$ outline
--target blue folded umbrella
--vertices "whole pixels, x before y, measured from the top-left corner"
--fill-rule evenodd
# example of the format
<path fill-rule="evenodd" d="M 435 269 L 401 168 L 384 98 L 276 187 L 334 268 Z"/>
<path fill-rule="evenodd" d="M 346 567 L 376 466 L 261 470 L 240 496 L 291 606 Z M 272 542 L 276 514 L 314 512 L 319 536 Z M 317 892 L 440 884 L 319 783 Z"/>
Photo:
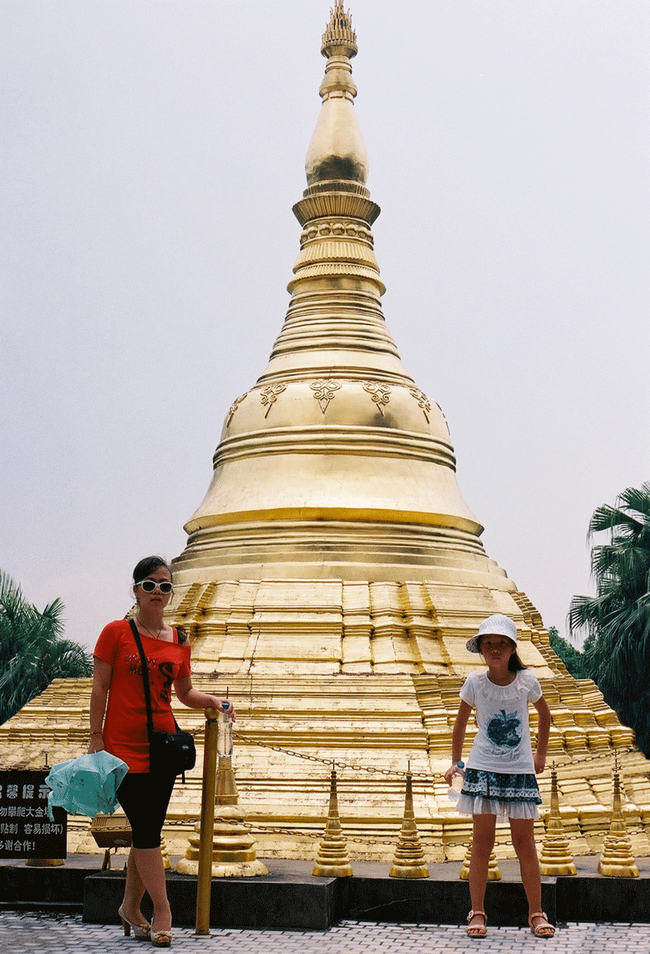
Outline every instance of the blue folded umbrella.
<path fill-rule="evenodd" d="M 118 804 L 116 793 L 129 768 L 124 761 L 102 750 L 91 754 L 85 754 L 73 759 L 55 764 L 44 781 L 52 790 L 48 797 L 48 813 L 53 820 L 52 808 L 56 806 L 64 807 L 69 813 L 95 817 L 98 813 L 113 814 Z"/>

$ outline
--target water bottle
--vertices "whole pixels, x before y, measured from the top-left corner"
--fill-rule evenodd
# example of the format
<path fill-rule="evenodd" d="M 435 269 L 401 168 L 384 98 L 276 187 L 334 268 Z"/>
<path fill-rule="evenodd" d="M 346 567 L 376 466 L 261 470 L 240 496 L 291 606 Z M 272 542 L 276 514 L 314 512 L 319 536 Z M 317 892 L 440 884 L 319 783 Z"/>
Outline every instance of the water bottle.
<path fill-rule="evenodd" d="M 229 704 L 223 703 L 218 715 L 217 752 L 219 757 L 226 758 L 231 757 L 233 749 L 232 732 L 232 722 L 227 713 L 229 709 L 224 709 L 223 706 Z"/>
<path fill-rule="evenodd" d="M 453 802 L 457 802 L 460 797 L 462 787 L 464 778 L 464 773 L 465 765 L 463 761 L 459 760 L 456 764 L 452 778 L 450 787 L 448 791 L 448 798 Z"/>

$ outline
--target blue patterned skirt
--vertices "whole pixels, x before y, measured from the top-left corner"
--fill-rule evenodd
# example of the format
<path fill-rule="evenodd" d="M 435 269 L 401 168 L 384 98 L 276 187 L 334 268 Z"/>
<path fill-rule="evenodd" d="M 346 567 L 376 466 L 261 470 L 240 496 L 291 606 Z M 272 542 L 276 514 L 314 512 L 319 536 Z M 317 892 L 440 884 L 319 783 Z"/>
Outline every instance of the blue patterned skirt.
<path fill-rule="evenodd" d="M 540 817 L 537 808 L 542 802 L 535 774 L 502 774 L 466 768 L 461 793 L 455 807 L 458 812 L 464 814 L 492 814 L 503 817 L 513 818 L 536 819 Z"/>

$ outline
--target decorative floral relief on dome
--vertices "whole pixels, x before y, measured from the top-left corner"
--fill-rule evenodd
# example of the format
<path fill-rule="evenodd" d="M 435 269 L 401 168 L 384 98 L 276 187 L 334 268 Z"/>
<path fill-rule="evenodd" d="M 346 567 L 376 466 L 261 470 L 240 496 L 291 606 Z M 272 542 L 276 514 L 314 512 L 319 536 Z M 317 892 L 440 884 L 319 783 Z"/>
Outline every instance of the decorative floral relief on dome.
<path fill-rule="evenodd" d="M 426 394 L 417 388 L 410 388 L 409 393 L 418 403 L 418 405 L 423 411 L 427 424 L 430 421 L 429 416 L 431 409 L 431 404 Z"/>
<path fill-rule="evenodd" d="M 376 405 L 383 417 L 383 409 L 389 402 L 391 389 L 388 385 L 375 381 L 368 381 L 363 383 L 364 390 L 370 394 L 372 400 Z"/>
<path fill-rule="evenodd" d="M 277 383 L 268 386 L 262 390 L 260 399 L 263 406 L 268 406 L 264 417 L 267 417 L 272 405 L 277 401 L 279 395 L 286 389 L 287 385 L 283 383 Z"/>
<path fill-rule="evenodd" d="M 249 392 L 247 391 L 235 399 L 231 406 L 230 406 L 226 422 L 226 427 L 230 426 L 233 416 L 238 407 L 244 400 L 247 396 Z"/>
<path fill-rule="evenodd" d="M 335 395 L 333 392 L 341 388 L 341 384 L 337 381 L 321 379 L 311 383 L 310 386 L 314 392 L 314 397 L 319 403 L 322 413 L 324 414 L 330 402 L 334 399 Z"/>

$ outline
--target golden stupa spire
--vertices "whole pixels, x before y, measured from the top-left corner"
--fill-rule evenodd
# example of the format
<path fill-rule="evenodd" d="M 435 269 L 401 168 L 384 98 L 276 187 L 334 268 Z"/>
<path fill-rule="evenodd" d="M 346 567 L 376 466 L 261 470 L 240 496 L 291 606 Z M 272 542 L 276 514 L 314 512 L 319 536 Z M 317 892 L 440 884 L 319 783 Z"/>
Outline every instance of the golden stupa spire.
<path fill-rule="evenodd" d="M 309 185 L 328 180 L 348 180 L 366 184 L 368 165 L 367 155 L 354 112 L 353 103 L 358 91 L 353 81 L 350 59 L 357 54 L 356 34 L 352 31 L 350 14 L 345 12 L 339 2 L 332 11 L 330 22 L 324 35 L 321 51 L 328 61 L 319 93 L 323 101 L 323 108 L 306 158 L 306 176 Z"/>
<path fill-rule="evenodd" d="M 267 367 L 253 387 L 232 403 L 214 458 L 214 477 L 205 499 L 186 526 L 189 545 L 176 563 L 178 584 L 223 579 L 338 578 L 342 579 L 439 578 L 470 581 L 510 592 L 515 587 L 486 555 L 478 538 L 483 529 L 462 499 L 455 477 L 455 458 L 443 412 L 416 384 L 403 365 L 382 313 L 381 298 L 385 290 L 375 255 L 372 225 L 380 212 L 366 185 L 368 158 L 355 113 L 351 59 L 358 51 L 349 13 L 337 1 L 322 40 L 322 53 L 328 59 L 319 93 L 323 102 L 306 158 L 307 188 L 293 210 L 301 225 L 300 249 L 288 288 L 292 299 Z"/>

